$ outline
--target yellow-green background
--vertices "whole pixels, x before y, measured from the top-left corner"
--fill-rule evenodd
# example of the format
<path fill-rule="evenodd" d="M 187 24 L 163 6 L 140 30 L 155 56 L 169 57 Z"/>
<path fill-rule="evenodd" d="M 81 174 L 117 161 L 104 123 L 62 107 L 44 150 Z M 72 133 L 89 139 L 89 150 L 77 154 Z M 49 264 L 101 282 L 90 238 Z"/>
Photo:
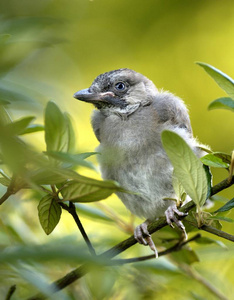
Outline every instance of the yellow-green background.
<path fill-rule="evenodd" d="M 37 123 L 43 123 L 43 110 L 48 100 L 54 100 L 63 111 L 67 111 L 72 115 L 78 133 L 78 152 L 93 151 L 98 144 L 92 131 L 89 120 L 92 109 L 91 105 L 79 102 L 71 96 L 78 90 L 88 87 L 96 76 L 110 70 L 125 67 L 133 69 L 149 77 L 158 87 L 172 92 L 184 99 L 189 109 L 194 133 L 202 143 L 210 145 L 213 150 L 229 153 L 234 149 L 234 121 L 233 114 L 226 110 L 207 111 L 207 106 L 212 100 L 226 95 L 215 83 L 195 62 L 200 61 L 208 63 L 220 69 L 233 78 L 234 74 L 234 1 L 215 1 L 149 0 L 145 1 L 133 0 L 95 0 L 91 1 L 85 0 L 42 0 L 38 1 L 22 0 L 0 0 L 0 33 L 11 34 L 10 44 L 0 53 L 2 82 L 13 83 L 34 100 L 30 103 L 13 103 L 9 109 L 13 118 L 37 114 Z M 145 282 L 144 270 L 140 276 L 132 267 L 122 267 L 115 271 L 115 284 L 108 297 L 115 299 L 130 299 L 129 293 L 138 299 L 175 299 L 175 292 L 179 299 L 193 299 L 190 292 L 195 288 L 203 299 L 215 299 L 204 287 L 191 279 L 176 275 L 168 280 L 168 275 L 157 271 L 155 276 L 151 273 L 149 280 L 151 295 L 134 289 L 141 281 Z M 46 237 L 40 228 L 37 218 L 36 203 L 24 196 L 26 201 L 21 205 L 17 201 L 20 196 L 15 196 L 1 207 L 1 213 L 3 233 L 8 233 L 5 226 L 10 224 L 19 231 L 21 236 L 28 242 L 46 242 L 52 239 L 59 239 L 63 236 L 73 234 L 81 241 L 71 218 L 64 213 L 60 223 L 51 236 Z M 197 247 L 201 263 L 194 265 L 198 270 L 230 299 L 233 295 L 233 267 L 234 261 L 231 257 L 234 247 L 228 242 L 229 251 L 215 246 Z M 84 223 L 92 239 L 99 245 L 103 239 L 103 249 L 107 248 L 110 235 L 116 243 L 129 236 L 113 225 L 97 222 L 84 218 Z M 116 197 L 112 196 L 105 203 L 114 209 L 116 214 L 129 221 L 130 215 Z M 81 290 L 83 299 L 93 299 L 88 282 L 83 280 L 81 285 L 73 286 L 72 294 Z M 4 267 L 0 273 L 4 284 L 0 284 L 0 291 L 4 296 L 8 287 L 19 279 L 11 274 L 6 280 Z M 45 150 L 42 133 L 38 133 L 25 138 L 41 150 Z M 57 278 L 74 266 L 64 266 L 56 271 L 44 269 L 50 280 Z M 214 184 L 227 177 L 226 170 L 214 170 Z M 130 254 L 135 255 L 150 252 L 136 245 Z M 233 223 L 224 223 L 224 230 L 233 233 Z M 223 194 L 231 200 L 234 191 L 233 187 Z M 83 174 L 99 177 L 99 175 L 82 170 Z M 10 237 L 7 243 L 14 244 L 14 238 Z M 21 295 L 27 294 L 26 288 L 20 291 Z M 137 283 L 133 284 L 136 275 Z M 128 279 L 131 283 L 128 289 Z M 123 291 L 118 291 L 119 285 Z M 19 284 L 27 286 L 25 282 Z"/>

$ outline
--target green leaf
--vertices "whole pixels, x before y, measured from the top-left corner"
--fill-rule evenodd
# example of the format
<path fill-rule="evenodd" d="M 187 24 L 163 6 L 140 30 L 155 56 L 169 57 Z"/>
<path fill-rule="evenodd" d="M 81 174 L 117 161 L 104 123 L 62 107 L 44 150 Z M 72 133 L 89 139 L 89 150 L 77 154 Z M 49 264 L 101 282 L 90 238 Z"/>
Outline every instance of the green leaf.
<path fill-rule="evenodd" d="M 63 170 L 55 169 L 51 167 L 52 168 L 41 168 L 39 169 L 28 173 L 29 183 L 31 182 L 38 185 L 49 185 L 58 184 L 63 182 L 68 179 L 66 175 L 63 174 Z"/>
<path fill-rule="evenodd" d="M 44 129 L 44 125 L 35 124 L 31 124 L 21 133 L 20 134 L 22 135 L 36 132 L 43 131 Z"/>
<path fill-rule="evenodd" d="M 117 191 L 119 187 L 117 186 L 113 183 L 113 184 L 112 188 L 110 188 L 102 186 L 101 181 L 96 183 L 97 184 L 82 183 L 74 181 L 69 181 L 71 182 L 67 182 L 65 186 L 61 191 L 62 196 L 64 201 L 81 202 L 93 202 L 101 200 L 106 198 L 110 196 L 113 192 Z"/>
<path fill-rule="evenodd" d="M 54 102 L 48 102 L 45 112 L 45 139 L 47 147 L 47 151 L 57 151 L 66 152 L 68 148 L 68 138 L 67 123 L 65 119 L 63 114 L 58 107 Z"/>
<path fill-rule="evenodd" d="M 230 222 L 228 223 L 233 223 L 234 221 L 233 219 L 227 217 L 221 216 L 215 215 L 217 216 L 213 216 L 209 218 L 209 219 L 221 221 Z"/>
<path fill-rule="evenodd" d="M 10 185 L 11 181 L 11 180 L 5 173 L 1 168 L 0 171 L 0 175 L 1 173 L 2 177 L 0 177 L 0 184 L 1 184 L 7 187 Z"/>
<path fill-rule="evenodd" d="M 219 157 L 214 154 L 208 154 L 206 155 L 201 158 L 200 159 L 204 165 L 212 167 L 221 168 L 225 168 L 225 169 L 229 167 L 229 164 L 223 161 L 222 158 Z"/>
<path fill-rule="evenodd" d="M 204 69 L 216 82 L 233 100 L 234 98 L 234 80 L 230 77 L 221 71 L 210 65 L 205 63 L 199 62 L 197 62 L 198 65 L 204 68 Z"/>
<path fill-rule="evenodd" d="M 0 44 L 4 44 L 11 36 L 10 34 L 0 34 Z"/>
<path fill-rule="evenodd" d="M 187 194 L 190 196 L 197 206 L 201 206 L 205 203 L 208 192 L 207 181 L 206 173 L 200 160 L 196 156 L 186 142 L 176 133 L 171 131 L 166 130 L 162 132 L 162 140 L 164 148 L 174 168 L 174 172 L 176 176 L 179 180 L 183 186 Z"/>
<path fill-rule="evenodd" d="M 168 255 L 173 258 L 174 262 L 175 260 L 177 265 L 179 263 L 186 264 L 190 265 L 195 262 L 199 262 L 199 259 L 195 251 L 194 251 L 190 249 L 181 249 L 180 251 L 176 252 L 172 252 L 172 253 Z"/>
<path fill-rule="evenodd" d="M 7 126 L 7 129 L 9 129 L 11 134 L 14 135 L 19 135 L 23 133 L 29 125 L 35 118 L 36 117 L 30 116 L 28 117 L 22 118 L 11 123 Z"/>
<path fill-rule="evenodd" d="M 10 102 L 2 99 L 0 99 L 0 105 L 6 105 L 10 104 Z"/>
<path fill-rule="evenodd" d="M 226 109 L 230 110 L 234 112 L 234 100 L 232 98 L 226 97 L 221 97 L 223 98 L 219 98 L 210 103 L 208 107 L 209 110 L 218 109 Z"/>
<path fill-rule="evenodd" d="M 172 180 L 173 188 L 175 192 L 177 197 L 182 200 L 183 197 L 186 197 L 186 194 L 184 189 L 182 185 L 176 176 L 173 176 Z"/>
<path fill-rule="evenodd" d="M 91 154 L 87 155 L 83 154 L 73 154 L 62 152 L 51 151 L 47 151 L 46 154 L 60 161 L 69 163 L 72 165 L 70 166 L 77 165 L 83 166 L 94 170 L 95 170 L 95 167 L 90 162 L 86 161 L 85 161 L 83 157 L 93 155 Z"/>
<path fill-rule="evenodd" d="M 113 220 L 105 215 L 102 210 L 92 207 L 89 205 L 87 205 L 79 203 L 75 203 L 76 208 L 78 209 L 78 213 L 81 214 L 82 214 L 96 221 L 97 220 L 112 222 L 113 222 Z"/>
<path fill-rule="evenodd" d="M 213 227 L 219 230 L 223 229 L 222 228 L 222 225 L 219 220 L 210 218 L 208 221 L 210 222 L 208 222 L 209 224 L 208 225 Z"/>
<path fill-rule="evenodd" d="M 216 156 L 217 157 L 221 158 L 223 162 L 227 162 L 225 163 L 229 164 L 231 163 L 231 155 L 221 152 L 213 152 L 212 154 Z"/>
<path fill-rule="evenodd" d="M 62 260 L 66 264 L 70 263 L 74 265 L 80 264 L 86 262 L 92 262 L 92 266 L 103 264 L 104 266 L 106 263 L 106 259 L 100 256 L 90 256 L 87 250 L 82 247 L 79 243 L 73 243 L 68 239 L 61 239 L 61 237 L 59 241 L 53 240 L 53 243 L 47 244 L 43 244 L 31 245 L 29 244 L 21 246 L 19 245 L 10 247 L 0 252 L 0 263 L 9 263 L 14 264 L 19 261 L 26 262 L 30 262 L 30 264 L 37 262 L 52 262 L 56 264 L 55 259 L 60 264 Z M 61 297 L 57 297 L 57 299 L 61 299 Z M 72 245 L 69 248 L 68 245 Z"/>
<path fill-rule="evenodd" d="M 76 155 L 81 159 L 85 159 L 93 155 L 100 154 L 99 152 L 87 152 L 83 153 L 80 153 Z"/>
<path fill-rule="evenodd" d="M 223 212 L 231 210 L 234 206 L 234 198 L 231 199 L 231 200 L 227 202 L 224 206 L 220 207 L 219 209 L 215 211 L 215 213 L 219 212 Z"/>
<path fill-rule="evenodd" d="M 3 126 L 10 124 L 12 121 L 6 109 L 2 106 L 0 106 L 0 125 Z"/>
<path fill-rule="evenodd" d="M 20 101 L 23 102 L 30 102 L 33 100 L 32 98 L 21 91 L 17 91 L 17 86 L 13 87 L 16 89 L 13 89 L 8 87 L 4 87 L 5 83 L 0 81 L 0 100 L 4 102 L 16 103 Z"/>
<path fill-rule="evenodd" d="M 58 223 L 60 219 L 61 213 L 61 207 L 53 197 L 52 195 L 46 195 L 46 196 L 42 198 L 38 206 L 38 213 L 40 222 L 43 229 L 48 236 L 54 229 Z"/>
<path fill-rule="evenodd" d="M 207 237 L 201 237 L 195 240 L 195 242 L 199 244 L 207 244 L 205 245 L 212 244 L 216 244 L 226 249 L 227 247 L 223 242 Z"/>
<path fill-rule="evenodd" d="M 118 182 L 110 180 L 98 180 L 84 176 L 81 175 L 72 170 L 66 169 L 62 169 L 63 175 L 70 179 L 72 179 L 77 182 L 87 184 L 105 188 L 112 189 L 115 191 L 124 192 L 135 194 L 135 193 L 128 191 L 121 187 Z"/>
<path fill-rule="evenodd" d="M 0 177 L 0 184 L 1 184 L 7 187 L 10 185 L 10 180 L 7 179 L 3 177 Z"/>
<path fill-rule="evenodd" d="M 68 141 L 67 151 L 70 152 L 74 152 L 76 148 L 76 139 L 77 141 L 76 137 L 75 130 L 74 130 L 72 122 L 71 117 L 68 113 L 64 113 L 64 117 L 67 124 Z"/>
<path fill-rule="evenodd" d="M 210 197 L 211 193 L 212 186 L 212 182 L 213 176 L 210 170 L 209 166 L 203 165 L 204 170 L 205 170 L 207 181 L 207 190 L 208 188 L 207 196 L 207 200 Z"/>

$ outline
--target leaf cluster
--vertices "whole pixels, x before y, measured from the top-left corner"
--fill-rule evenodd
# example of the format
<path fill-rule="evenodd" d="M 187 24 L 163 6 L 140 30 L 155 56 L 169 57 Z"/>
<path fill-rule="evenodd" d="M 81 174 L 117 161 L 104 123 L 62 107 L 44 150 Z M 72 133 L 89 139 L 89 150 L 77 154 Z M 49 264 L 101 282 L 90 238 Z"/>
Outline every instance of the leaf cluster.
<path fill-rule="evenodd" d="M 124 191 L 117 182 L 111 181 L 103 181 L 90 178 L 81 175 L 75 170 L 80 166 L 87 168 L 95 169 L 91 163 L 85 159 L 97 153 L 92 152 L 86 153 L 76 153 L 76 137 L 71 118 L 67 113 L 62 113 L 58 106 L 53 102 L 48 102 L 45 112 L 45 125 L 35 125 L 31 123 L 35 118 L 30 116 L 14 121 L 11 120 L 4 106 L 0 106 L 0 132 L 1 161 L 2 167 L 0 181 L 1 184 L 7 187 L 6 195 L 1 197 L 1 204 L 5 201 L 5 197 L 16 193 L 22 189 L 28 189 L 41 191 L 43 195 L 38 207 L 39 220 L 46 234 L 50 234 L 58 223 L 60 219 L 61 212 L 61 208 L 60 204 L 68 201 L 77 202 L 92 202 L 101 200 L 106 198 L 116 191 Z M 20 136 L 38 131 L 43 129 L 45 133 L 46 151 L 39 153 L 35 151 L 32 147 L 24 142 Z"/>
<path fill-rule="evenodd" d="M 0 184 L 6 189 L 0 200 L 0 204 L 4 203 L 10 196 L 24 189 L 39 193 L 41 198 L 38 204 L 38 213 L 40 224 L 47 235 L 51 233 L 57 225 L 64 209 L 71 213 L 85 240 L 91 247 L 91 256 L 78 246 L 76 250 L 69 248 L 65 242 L 59 247 L 35 246 L 32 250 L 25 246 L 19 248 L 15 247 L 11 252 L 3 252 L 0 256 L 1 261 L 15 263 L 19 257 L 25 261 L 45 261 L 49 259 L 66 260 L 67 256 L 74 261 L 85 264 L 65 276 L 56 282 L 56 289 L 62 289 L 87 273 L 90 269 L 90 262 L 96 267 L 102 265 L 101 273 L 103 277 L 108 276 L 104 266 L 137 262 L 150 259 L 152 256 L 122 260 L 110 260 L 116 255 L 124 251 L 136 243 L 133 236 L 100 255 L 96 255 L 90 243 L 76 213 L 76 208 L 90 217 L 108 221 L 115 219 L 120 226 L 127 227 L 119 217 L 107 210 L 110 215 L 105 214 L 100 210 L 85 205 L 85 203 L 98 201 L 106 198 L 115 192 L 130 192 L 123 189 L 117 182 L 98 180 L 81 175 L 79 171 L 80 167 L 96 170 L 94 166 L 88 159 L 91 155 L 100 155 L 96 152 L 78 153 L 76 145 L 76 135 L 71 117 L 65 113 L 52 101 L 47 104 L 44 115 L 44 124 L 34 124 L 35 116 L 28 116 L 14 121 L 10 118 L 5 101 L 0 101 Z M 228 171 L 228 181 L 224 187 L 230 186 L 233 182 L 234 155 L 204 149 L 208 154 L 199 159 L 181 137 L 172 131 L 163 131 L 162 136 L 163 146 L 174 168 L 173 186 L 179 201 L 176 201 L 179 207 L 187 195 L 192 199 L 197 208 L 190 211 L 184 222 L 187 232 L 192 232 L 200 228 L 204 230 L 212 229 L 214 234 L 230 239 L 230 235 L 220 231 L 222 221 L 234 222 L 225 215 L 234 207 L 234 199 L 228 200 L 224 205 L 212 212 L 204 212 L 203 205 L 213 193 L 211 168 L 222 168 Z M 160 255 L 170 254 L 171 265 L 166 261 L 156 266 L 154 261 L 147 265 L 142 263 L 138 268 L 149 269 L 155 273 L 165 271 L 180 274 L 181 270 L 188 276 L 193 277 L 191 265 L 199 260 L 197 253 L 189 247 L 188 243 L 194 241 L 200 244 L 216 244 L 224 248 L 223 243 L 215 239 L 195 235 L 187 242 L 181 242 L 181 233 L 166 226 L 165 219 L 159 219 L 148 227 L 150 233 L 158 231 L 157 237 L 153 237 L 156 244 L 167 250 L 160 251 Z M 231 96 L 232 87 L 232 80 L 226 75 L 211 66 L 199 63 Z M 25 134 L 32 134 L 39 131 L 44 132 L 46 150 L 40 153 L 24 140 Z M 112 275 L 106 282 L 108 291 L 112 289 L 116 276 Z M 91 284 L 95 280 L 99 285 L 98 274 L 95 278 L 95 269 L 91 276 Z M 224 104 L 230 108 L 232 105 L 233 97 Z M 22 274 L 30 282 L 30 276 L 23 269 Z M 55 288 L 53 285 L 47 294 L 53 293 Z M 40 289 L 45 292 L 49 285 L 45 285 Z M 140 271 L 135 275 L 140 277 Z M 128 232 L 133 232 L 130 227 Z M 223 108 L 224 102 L 220 102 Z"/>
<path fill-rule="evenodd" d="M 212 175 L 210 171 L 210 167 L 221 168 L 228 169 L 230 182 L 232 180 L 233 172 L 234 158 L 233 151 L 232 155 L 220 152 L 213 152 L 209 149 L 203 147 L 202 150 L 209 152 L 200 159 L 199 159 L 185 141 L 177 133 L 166 130 L 162 132 L 162 142 L 165 150 L 174 168 L 174 174 L 176 181 L 174 179 L 174 188 L 177 193 L 177 197 L 184 200 L 184 191 L 191 198 L 196 205 L 198 213 L 193 216 L 197 218 L 199 228 L 204 223 L 205 223 L 212 219 L 216 220 L 231 221 L 227 217 L 219 216 L 215 213 L 231 210 L 233 201 L 231 200 L 226 204 L 225 208 L 221 208 L 212 215 L 202 214 L 201 208 L 205 203 L 208 198 L 209 198 L 212 186 Z M 205 63 L 198 63 L 218 84 L 231 98 L 221 98 L 214 101 L 209 105 L 209 109 L 220 108 L 225 108 L 231 110 L 234 108 L 234 80 L 219 70 Z M 216 226 L 220 226 L 219 222 Z"/>

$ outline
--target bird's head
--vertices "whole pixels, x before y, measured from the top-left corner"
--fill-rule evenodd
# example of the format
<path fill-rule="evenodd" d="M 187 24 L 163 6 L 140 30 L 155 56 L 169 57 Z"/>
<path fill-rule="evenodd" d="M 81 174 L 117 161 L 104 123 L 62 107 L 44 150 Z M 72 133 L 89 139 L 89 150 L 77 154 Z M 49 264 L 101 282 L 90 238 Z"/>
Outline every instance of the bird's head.
<path fill-rule="evenodd" d="M 134 107 L 142 105 L 143 106 L 147 105 L 151 103 L 153 98 L 157 92 L 157 89 L 153 83 L 153 82 L 141 74 L 129 69 L 120 69 L 108 72 L 107 72 L 98 76 L 93 82 L 91 86 L 87 89 L 81 90 L 74 94 L 74 96 L 76 99 L 94 104 L 96 108 L 101 109 L 111 108 L 113 110 L 118 110 L 122 109 L 127 111 Z"/>

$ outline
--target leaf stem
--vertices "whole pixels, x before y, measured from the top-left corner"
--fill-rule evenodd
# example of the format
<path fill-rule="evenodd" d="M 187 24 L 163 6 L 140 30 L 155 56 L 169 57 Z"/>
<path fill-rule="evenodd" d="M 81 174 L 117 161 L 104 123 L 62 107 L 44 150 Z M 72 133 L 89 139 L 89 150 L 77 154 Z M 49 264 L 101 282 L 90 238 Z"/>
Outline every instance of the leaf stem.
<path fill-rule="evenodd" d="M 76 211 L 76 208 L 73 202 L 69 201 L 69 206 L 68 206 L 62 202 L 59 202 L 60 206 L 71 214 L 84 239 L 91 254 L 91 255 L 96 256 L 96 253 L 94 247 L 93 247 L 91 242 L 88 237 L 84 228 L 80 220 Z"/>
<path fill-rule="evenodd" d="M 5 300 L 10 300 L 12 296 L 16 289 L 16 285 L 12 285 L 9 289 L 7 294 Z"/>
<path fill-rule="evenodd" d="M 8 188 L 7 190 L 0 199 L 0 205 L 1 205 L 13 194 Z"/>

